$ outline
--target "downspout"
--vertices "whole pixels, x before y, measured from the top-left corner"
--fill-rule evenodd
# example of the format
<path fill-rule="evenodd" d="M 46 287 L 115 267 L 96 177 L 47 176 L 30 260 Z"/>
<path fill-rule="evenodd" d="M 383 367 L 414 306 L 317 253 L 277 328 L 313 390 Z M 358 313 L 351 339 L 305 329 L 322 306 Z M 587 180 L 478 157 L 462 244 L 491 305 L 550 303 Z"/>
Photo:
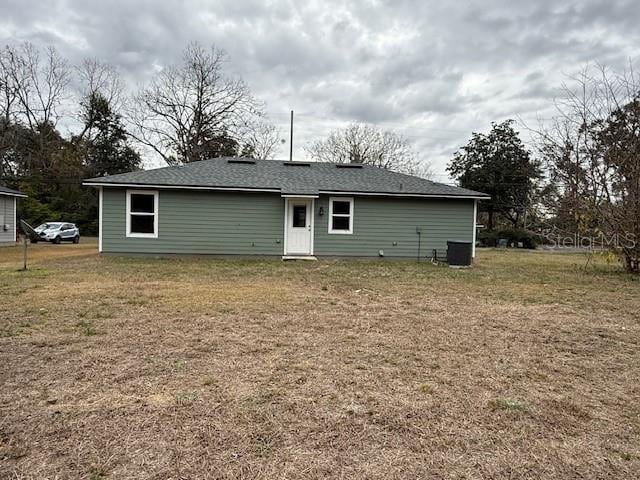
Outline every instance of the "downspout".
<path fill-rule="evenodd" d="M 472 243 L 472 258 L 475 258 L 476 254 L 476 246 L 477 224 L 477 206 L 478 200 L 474 198 L 473 224 Z"/>
<path fill-rule="evenodd" d="M 99 245 L 99 252 L 102 253 L 103 249 L 103 188 L 101 185 L 99 188 L 99 220 L 98 224 L 99 234 L 98 241 Z"/>

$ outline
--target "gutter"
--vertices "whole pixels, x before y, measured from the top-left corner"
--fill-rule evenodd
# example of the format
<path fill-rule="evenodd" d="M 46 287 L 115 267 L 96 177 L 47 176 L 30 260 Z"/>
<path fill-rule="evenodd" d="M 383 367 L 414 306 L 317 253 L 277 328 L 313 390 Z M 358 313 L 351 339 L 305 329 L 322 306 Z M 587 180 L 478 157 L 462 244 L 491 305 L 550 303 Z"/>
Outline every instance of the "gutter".
<path fill-rule="evenodd" d="M 148 184 L 120 183 L 97 182 L 83 182 L 82 186 L 107 187 L 136 188 L 169 189 L 194 190 L 230 191 L 261 192 L 281 193 L 281 189 L 265 189 L 251 188 L 229 187 L 219 187 L 197 186 L 168 185 Z"/>
<path fill-rule="evenodd" d="M 232 187 L 197 186 L 175 185 L 149 184 L 121 183 L 96 182 L 88 181 L 81 184 L 85 186 L 104 187 L 135 188 L 170 189 L 191 190 L 218 191 L 264 192 L 277 193 L 282 194 L 281 189 L 271 189 Z M 338 195 L 376 196 L 391 197 L 422 198 L 472 199 L 477 200 L 489 200 L 490 196 L 480 195 L 460 195 L 405 193 L 379 192 L 337 191 L 339 190 L 319 190 L 319 194 Z M 282 196 L 293 197 L 310 196 L 306 194 L 297 195 L 288 193 Z"/>
<path fill-rule="evenodd" d="M 367 196 L 378 196 L 401 197 L 435 198 L 465 199 L 489 200 L 490 196 L 476 195 L 458 195 L 436 194 L 422 194 L 402 193 L 380 192 L 369 192 L 347 191 L 342 191 L 320 190 L 319 193 L 324 194 L 335 194 Z"/>

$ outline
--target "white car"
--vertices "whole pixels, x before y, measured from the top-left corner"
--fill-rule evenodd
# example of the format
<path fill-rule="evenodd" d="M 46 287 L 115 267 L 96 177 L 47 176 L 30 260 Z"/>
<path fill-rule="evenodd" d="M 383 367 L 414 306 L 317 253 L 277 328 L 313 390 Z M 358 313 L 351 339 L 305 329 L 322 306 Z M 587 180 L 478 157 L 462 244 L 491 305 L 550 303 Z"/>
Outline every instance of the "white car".
<path fill-rule="evenodd" d="M 64 241 L 71 241 L 77 244 L 80 240 L 80 235 L 79 230 L 75 224 L 62 222 L 48 222 L 42 224 L 35 229 L 39 236 L 39 238 L 32 238 L 30 242 L 35 243 L 39 241 L 48 241 L 52 243 L 58 244 Z"/>

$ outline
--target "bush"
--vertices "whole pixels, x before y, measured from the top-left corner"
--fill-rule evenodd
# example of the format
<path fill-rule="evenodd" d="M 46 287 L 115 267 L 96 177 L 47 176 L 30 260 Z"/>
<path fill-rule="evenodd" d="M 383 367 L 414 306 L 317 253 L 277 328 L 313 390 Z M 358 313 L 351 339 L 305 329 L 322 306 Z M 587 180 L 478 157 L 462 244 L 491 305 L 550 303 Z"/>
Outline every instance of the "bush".
<path fill-rule="evenodd" d="M 477 236 L 477 240 L 484 246 L 491 247 L 497 247 L 499 239 L 506 239 L 508 247 L 518 247 L 521 242 L 522 248 L 533 249 L 540 243 L 539 237 L 535 234 L 526 230 L 516 229 L 501 229 L 503 230 L 485 231 L 480 231 Z"/>

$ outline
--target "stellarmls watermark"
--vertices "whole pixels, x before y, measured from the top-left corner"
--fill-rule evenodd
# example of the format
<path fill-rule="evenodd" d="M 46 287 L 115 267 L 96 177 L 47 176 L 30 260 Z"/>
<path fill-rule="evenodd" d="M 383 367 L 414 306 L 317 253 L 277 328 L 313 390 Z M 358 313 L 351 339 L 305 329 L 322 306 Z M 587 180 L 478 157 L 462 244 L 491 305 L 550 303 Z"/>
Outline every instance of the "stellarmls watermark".
<path fill-rule="evenodd" d="M 608 234 L 600 233 L 593 235 L 587 235 L 575 234 L 571 235 L 553 234 L 550 233 L 541 235 L 551 247 L 578 247 L 592 249 L 622 249 L 620 248 L 632 249 L 638 247 L 638 241 L 635 235 L 631 233 L 619 234 Z"/>

